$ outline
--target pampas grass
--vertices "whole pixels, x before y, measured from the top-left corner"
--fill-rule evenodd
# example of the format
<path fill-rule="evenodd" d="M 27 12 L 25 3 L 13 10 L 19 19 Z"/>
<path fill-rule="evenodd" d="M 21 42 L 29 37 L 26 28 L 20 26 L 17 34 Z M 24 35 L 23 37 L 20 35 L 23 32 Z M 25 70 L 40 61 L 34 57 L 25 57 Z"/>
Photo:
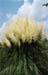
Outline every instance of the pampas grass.
<path fill-rule="evenodd" d="M 1 41 L 0 42 L 1 46 L 2 45 L 0 48 L 0 62 L 1 60 L 0 65 L 0 75 L 45 75 L 45 74 L 47 75 L 48 69 L 48 64 L 47 66 L 48 62 L 47 59 L 48 61 L 48 59 L 46 55 L 46 53 L 44 53 L 43 41 L 41 40 L 45 39 L 43 37 L 42 30 L 43 26 L 42 25 L 35 22 L 33 21 L 35 20 L 30 19 L 27 17 L 25 18 L 17 17 L 16 20 L 7 25 L 3 33 L 2 32 L 2 36 L 3 36 Z"/>
<path fill-rule="evenodd" d="M 18 44 L 20 46 L 21 45 L 20 41 L 21 39 L 24 44 L 26 42 L 31 43 L 33 41 L 31 40 L 37 41 L 42 35 L 42 28 L 43 28 L 41 24 L 36 24 L 33 20 L 28 18 L 28 17 L 24 18 L 17 18 L 15 22 L 11 22 L 6 28 L 4 33 L 3 31 L 3 40 L 5 40 L 4 43 L 8 44 L 7 43 L 9 44 L 9 42 L 10 41 L 4 39 L 6 39 L 7 35 L 12 41 L 13 42 L 16 44 Z M 5 41 L 9 41 L 7 42 Z"/>

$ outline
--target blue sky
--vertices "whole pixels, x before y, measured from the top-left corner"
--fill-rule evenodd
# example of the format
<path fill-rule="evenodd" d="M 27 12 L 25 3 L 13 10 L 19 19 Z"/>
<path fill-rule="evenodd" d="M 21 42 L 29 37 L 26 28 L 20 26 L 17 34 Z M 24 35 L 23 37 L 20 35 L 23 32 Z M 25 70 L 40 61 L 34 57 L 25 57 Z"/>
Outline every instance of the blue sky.
<path fill-rule="evenodd" d="M 0 24 L 1 26 L 3 22 L 8 20 L 8 18 L 6 16 L 7 12 L 9 14 L 13 14 L 17 13 L 18 9 L 23 3 L 23 1 L 17 1 L 13 0 L 15 1 L 11 0 L 0 0 Z"/>
<path fill-rule="evenodd" d="M 7 21 L 8 19 L 6 15 L 7 14 L 12 14 L 10 15 L 16 14 L 18 10 L 20 7 L 21 6 L 24 4 L 24 0 L 0 0 L 0 27 L 1 27 L 3 23 Z M 32 3 L 32 0 L 29 0 L 30 3 Z"/>
<path fill-rule="evenodd" d="M 48 0 L 0 0 L 0 28 L 3 29 L 6 26 L 6 23 L 11 20 L 10 19 L 16 17 L 17 14 L 18 16 L 28 16 L 28 17 L 32 17 L 35 21 L 37 21 L 37 22 L 42 22 L 44 26 L 43 27 L 45 28 L 43 28 L 44 30 L 43 31 L 45 31 L 48 30 L 48 7 L 44 7 L 41 5 L 45 3 L 48 2 Z M 27 3 L 26 1 L 28 1 Z M 25 2 L 26 2 L 26 3 Z M 1 27 L 2 27 L 2 28 Z M 47 36 L 48 37 L 48 36 Z"/>
<path fill-rule="evenodd" d="M 33 19 L 39 22 L 43 22 L 44 24 L 44 30 L 45 32 L 48 28 L 48 7 L 44 7 L 41 5 L 47 2 L 48 2 L 48 0 L 28 0 L 28 3 L 26 4 L 24 4 L 24 0 L 0 0 L 0 27 L 6 24 L 6 22 L 10 20 L 11 17 L 12 19 L 12 17 L 17 15 L 17 14 L 21 16 L 32 16 Z M 27 0 L 25 0 L 25 1 L 26 1 Z"/>

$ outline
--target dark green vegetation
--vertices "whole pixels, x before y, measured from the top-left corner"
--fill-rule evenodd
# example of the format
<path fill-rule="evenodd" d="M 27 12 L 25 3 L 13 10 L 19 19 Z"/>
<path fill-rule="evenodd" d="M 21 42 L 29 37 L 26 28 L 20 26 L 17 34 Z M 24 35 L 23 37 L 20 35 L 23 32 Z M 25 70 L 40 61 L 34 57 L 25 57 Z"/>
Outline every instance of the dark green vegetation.
<path fill-rule="evenodd" d="M 27 43 L 27 42 L 23 44 L 21 40 L 21 44 L 20 49 L 18 46 L 14 45 L 14 44 L 10 39 L 11 47 L 12 48 L 6 47 L 8 46 L 3 46 L 3 48 L 0 44 L 0 75 L 48 75 L 48 40 L 47 40 L 40 42 L 36 41 L 35 43 L 34 40 L 31 44 Z"/>
<path fill-rule="evenodd" d="M 44 4 L 42 5 L 47 7 L 48 5 L 48 3 L 44 3 L 46 4 Z"/>

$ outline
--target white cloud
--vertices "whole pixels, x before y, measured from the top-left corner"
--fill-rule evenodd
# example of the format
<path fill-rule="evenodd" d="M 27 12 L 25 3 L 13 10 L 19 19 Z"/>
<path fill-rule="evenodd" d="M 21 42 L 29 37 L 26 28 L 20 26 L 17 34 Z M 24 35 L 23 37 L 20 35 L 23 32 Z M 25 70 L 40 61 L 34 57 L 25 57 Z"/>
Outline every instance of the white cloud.
<path fill-rule="evenodd" d="M 46 0 L 34 0 L 34 3 L 32 5 L 32 9 L 31 13 L 34 18 L 38 19 L 42 18 L 43 15 L 44 17 L 44 19 L 47 15 L 48 17 L 48 8 L 43 6 L 42 5 L 48 1 Z M 45 15 L 46 16 L 44 16 L 44 15 Z"/>
<path fill-rule="evenodd" d="M 47 2 L 47 0 L 34 0 L 32 4 L 32 5 L 28 3 L 26 3 L 22 6 L 20 7 L 18 12 L 18 16 L 26 16 L 31 17 L 31 15 L 34 19 L 38 19 L 45 18 L 47 15 L 48 17 L 48 8 L 42 6 L 43 4 Z"/>
<path fill-rule="evenodd" d="M 47 2 L 47 0 L 34 0 L 31 6 L 31 4 L 30 4 L 24 0 L 25 2 L 23 3 L 25 4 L 21 6 L 18 11 L 17 14 L 12 14 L 14 15 L 10 14 L 6 14 L 6 17 L 10 20 L 8 21 L 15 20 L 16 16 L 21 16 L 25 17 L 26 16 L 34 18 L 35 20 L 44 19 L 47 17 L 48 17 L 48 8 L 41 5 Z M 18 0 L 16 0 L 16 1 L 17 1 Z M 29 0 L 27 0 L 27 1 L 28 1 Z"/>
<path fill-rule="evenodd" d="M 31 10 L 32 7 L 31 6 L 29 3 L 25 3 L 24 5 L 20 7 L 17 15 L 20 16 L 25 16 L 23 17 L 27 16 L 30 17 L 30 14 L 29 14 Z"/>
<path fill-rule="evenodd" d="M 42 19 L 48 18 L 48 7 L 44 7 L 44 6 L 42 6 L 44 3 L 48 2 L 47 0 L 34 0 L 32 4 L 29 4 L 28 2 L 24 3 L 24 5 L 21 6 L 18 11 L 17 14 L 13 14 L 12 16 L 11 14 L 7 14 L 6 16 L 9 18 L 9 23 L 10 21 L 15 20 L 16 16 L 22 16 L 22 17 L 28 16 L 28 17 L 31 17 L 38 21 L 38 20 L 42 20 Z M 47 23 L 48 24 L 48 19 L 43 21 L 44 22 L 44 30 L 47 30 L 48 27 Z M 14 0 L 15 1 L 15 0 Z M 17 1 L 17 0 L 16 1 Z M 19 0 L 18 0 L 19 1 Z M 5 26 L 5 25 L 4 26 Z"/>

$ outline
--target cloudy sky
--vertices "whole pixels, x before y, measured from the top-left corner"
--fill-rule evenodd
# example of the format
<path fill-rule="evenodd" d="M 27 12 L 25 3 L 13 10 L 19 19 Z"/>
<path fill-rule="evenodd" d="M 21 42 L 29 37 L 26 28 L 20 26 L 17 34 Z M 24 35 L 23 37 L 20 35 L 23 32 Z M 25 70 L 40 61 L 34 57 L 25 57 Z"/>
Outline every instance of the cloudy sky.
<path fill-rule="evenodd" d="M 48 2 L 48 0 L 0 0 L 0 27 L 4 27 L 7 22 L 13 18 L 17 16 L 24 16 L 22 17 L 26 16 L 31 17 L 34 19 L 35 19 L 35 21 L 39 22 L 43 22 L 44 24 L 44 30 L 45 32 L 48 28 L 48 7 L 46 7 L 41 5 L 47 2 Z"/>
<path fill-rule="evenodd" d="M 24 0 L 0 0 L 0 25 L 1 27 L 3 23 L 7 21 L 10 17 L 16 14 L 17 14 L 18 9 L 24 4 Z M 29 0 L 31 4 L 32 1 L 33 0 Z"/>

